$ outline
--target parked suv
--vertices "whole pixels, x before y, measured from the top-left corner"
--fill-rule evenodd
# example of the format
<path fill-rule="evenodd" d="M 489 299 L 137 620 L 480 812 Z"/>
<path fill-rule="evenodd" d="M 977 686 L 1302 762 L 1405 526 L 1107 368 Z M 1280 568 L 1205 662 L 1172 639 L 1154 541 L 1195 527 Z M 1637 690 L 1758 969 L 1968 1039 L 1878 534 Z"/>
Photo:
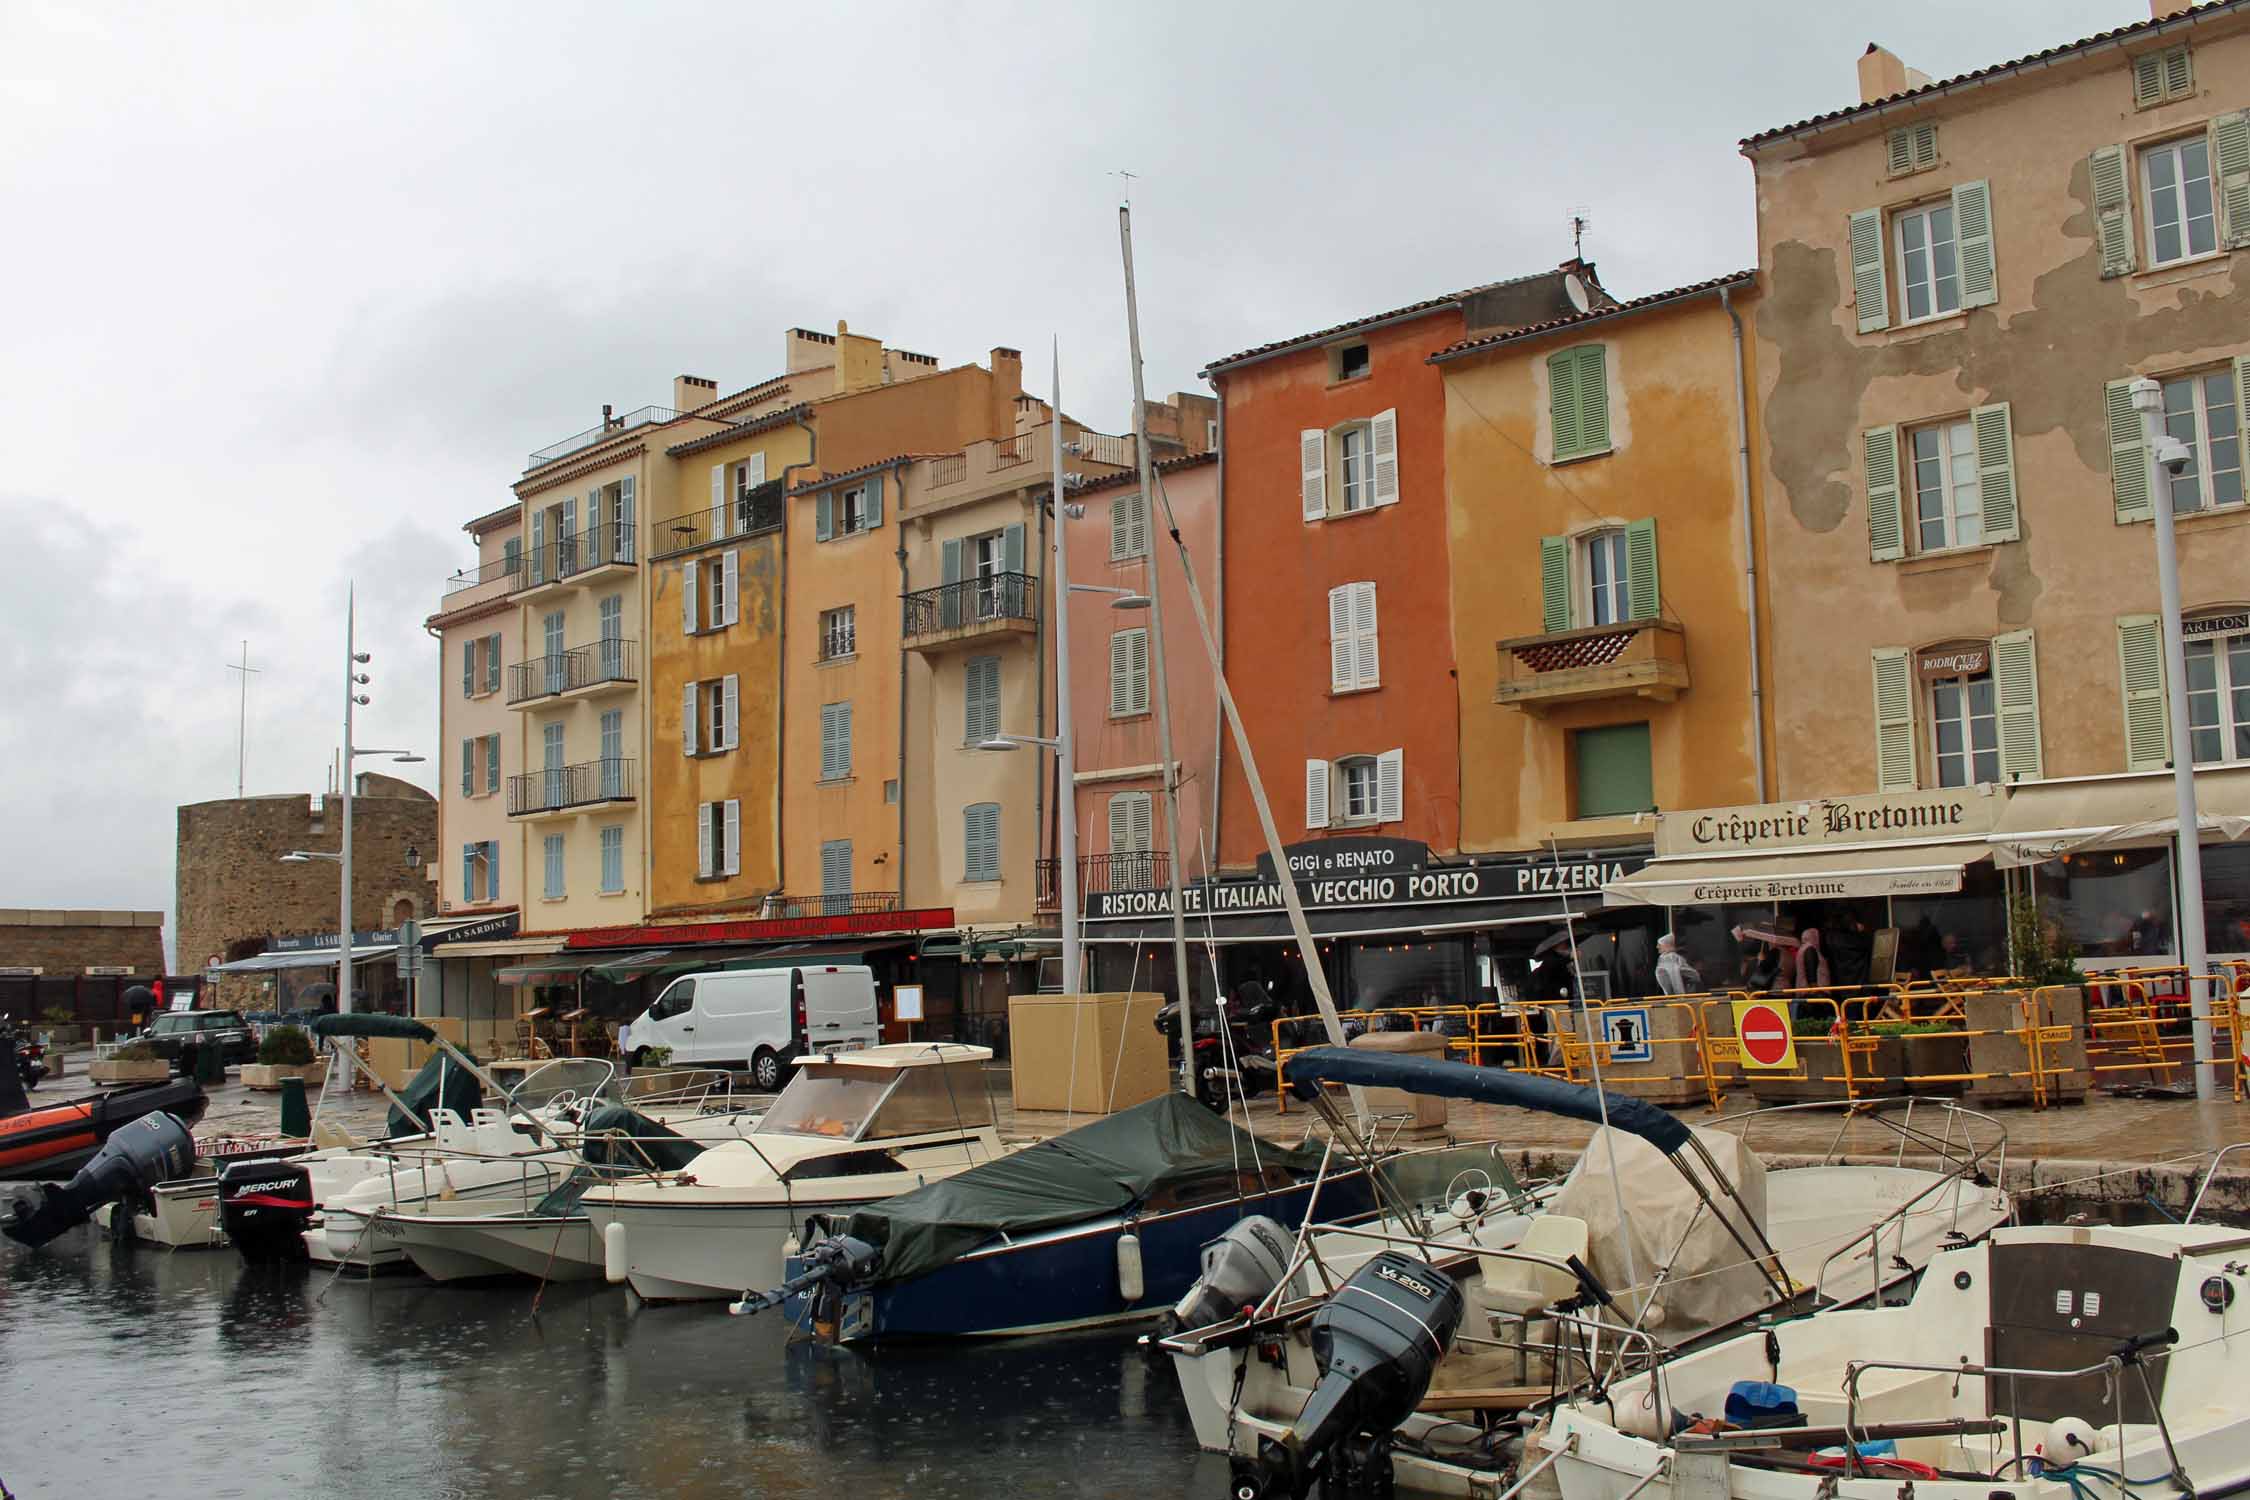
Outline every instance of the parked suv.
<path fill-rule="evenodd" d="M 162 1012 L 138 1039 L 147 1042 L 158 1056 L 176 1067 L 181 1065 L 186 1048 L 217 1046 L 225 1063 L 232 1065 L 256 1061 L 257 1045 L 256 1036 L 241 1013 L 233 1010 Z"/>

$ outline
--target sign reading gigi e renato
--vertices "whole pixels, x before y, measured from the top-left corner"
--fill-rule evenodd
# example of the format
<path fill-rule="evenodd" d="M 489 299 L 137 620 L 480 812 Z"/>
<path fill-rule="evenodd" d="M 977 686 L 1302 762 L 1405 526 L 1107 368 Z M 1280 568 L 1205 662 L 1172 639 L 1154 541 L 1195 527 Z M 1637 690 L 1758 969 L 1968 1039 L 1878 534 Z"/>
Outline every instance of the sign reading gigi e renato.
<path fill-rule="evenodd" d="M 1660 816 L 1656 838 L 1658 857 L 1768 849 L 1777 850 L 1897 842 L 1916 843 L 1990 834 L 2006 801 L 1999 788 L 1973 786 L 1666 813 Z"/>

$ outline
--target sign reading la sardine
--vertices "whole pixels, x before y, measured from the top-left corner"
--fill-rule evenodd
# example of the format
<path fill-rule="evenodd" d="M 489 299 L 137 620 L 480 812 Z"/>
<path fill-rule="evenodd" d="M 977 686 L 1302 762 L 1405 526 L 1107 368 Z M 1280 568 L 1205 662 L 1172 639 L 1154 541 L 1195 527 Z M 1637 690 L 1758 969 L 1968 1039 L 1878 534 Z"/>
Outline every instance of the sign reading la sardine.
<path fill-rule="evenodd" d="M 1989 834 L 2006 799 L 1992 791 L 1969 787 L 1936 791 L 1918 791 L 1670 813 L 1660 819 L 1656 840 L 1658 857 L 1746 851 L 1798 849 L 1897 842 L 1925 842 Z"/>
<path fill-rule="evenodd" d="M 1566 894 L 1597 895 L 1603 886 L 1643 866 L 1644 855 L 1575 856 L 1518 863 L 1425 867 L 1306 877 L 1299 856 L 1307 846 L 1295 846 L 1283 851 L 1300 874 L 1297 884 L 1300 902 L 1310 910 L 1395 906 L 1429 906 Z M 1183 914 L 1192 917 L 1280 911 L 1284 905 L 1280 885 L 1271 878 L 1198 884 L 1183 889 Z M 1162 889 L 1089 892 L 1086 902 L 1086 916 L 1095 920 L 1169 916 L 1168 892 Z"/>

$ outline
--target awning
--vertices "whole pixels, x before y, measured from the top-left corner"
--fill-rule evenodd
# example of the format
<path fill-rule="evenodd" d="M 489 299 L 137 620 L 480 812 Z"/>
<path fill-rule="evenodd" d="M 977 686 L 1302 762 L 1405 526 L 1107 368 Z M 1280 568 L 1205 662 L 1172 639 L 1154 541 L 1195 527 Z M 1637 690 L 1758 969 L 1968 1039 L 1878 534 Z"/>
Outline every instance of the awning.
<path fill-rule="evenodd" d="M 623 955 L 594 963 L 583 971 L 590 977 L 614 984 L 627 983 L 679 961 L 671 949 L 652 949 Z"/>
<path fill-rule="evenodd" d="M 1996 863 L 2004 869 L 2035 864 L 2092 848 L 2150 846 L 2171 842 L 2179 829 L 2172 772 L 2164 771 L 2014 784 L 1991 836 Z M 2250 833 L 2250 765 L 2201 768 L 2194 774 L 2198 825 L 2203 834 L 2233 840 Z"/>
<path fill-rule="evenodd" d="M 334 968 L 339 960 L 335 949 L 315 948 L 271 952 L 219 965 L 217 973 L 251 973 L 300 968 Z M 397 943 L 353 946 L 352 958 L 355 963 L 397 954 Z"/>
<path fill-rule="evenodd" d="M 1604 904 L 1669 906 L 1956 893 L 1962 888 L 1964 868 L 1992 852 L 1982 841 L 1935 844 L 1908 844 L 1846 850 L 1773 851 L 1734 857 L 1677 857 L 1652 861 L 1640 871 L 1603 887 Z"/>
<path fill-rule="evenodd" d="M 444 944 L 441 951 L 434 952 L 429 956 L 435 961 L 448 961 L 461 958 L 542 955 L 561 952 L 563 944 L 559 937 L 495 939 Z"/>
<path fill-rule="evenodd" d="M 600 953 L 575 953 L 554 955 L 498 970 L 492 978 L 501 985 L 543 984 L 548 983 L 561 984 L 574 983 L 582 973 L 604 962 L 610 956 Z"/>

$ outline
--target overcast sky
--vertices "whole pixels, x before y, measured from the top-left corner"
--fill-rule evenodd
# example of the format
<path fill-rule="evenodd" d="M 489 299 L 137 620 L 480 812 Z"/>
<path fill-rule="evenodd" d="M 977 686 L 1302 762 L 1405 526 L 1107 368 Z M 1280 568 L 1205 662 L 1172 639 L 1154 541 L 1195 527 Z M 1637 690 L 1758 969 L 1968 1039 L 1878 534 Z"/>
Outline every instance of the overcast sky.
<path fill-rule="evenodd" d="M 0 4 L 0 851 L 0 906 L 171 907 L 175 805 L 234 792 L 237 651 L 250 643 L 249 791 L 318 791 L 339 737 L 344 584 L 356 578 L 363 643 L 376 654 L 359 739 L 432 753 L 442 668 L 421 623 L 471 549 L 459 523 L 503 503 L 528 451 L 594 424 L 601 405 L 667 404 L 674 373 L 706 374 L 731 391 L 778 372 L 783 328 L 836 322 L 955 364 L 1013 344 L 1043 394 L 1049 336 L 1061 337 L 1067 408 L 1099 428 L 1125 426 L 1129 399 L 1113 206 L 1130 169 L 1150 392 L 1190 387 L 1203 362 L 1246 346 L 1564 259 L 1576 211 L 1606 286 L 1626 298 L 1752 263 L 1752 183 L 1737 138 L 1856 101 L 1854 58 L 1874 39 L 1939 77 L 2147 17 L 2140 0 L 1894 0 L 1883 8 L 1790 0 L 1393 3 L 830 4 Z"/>

